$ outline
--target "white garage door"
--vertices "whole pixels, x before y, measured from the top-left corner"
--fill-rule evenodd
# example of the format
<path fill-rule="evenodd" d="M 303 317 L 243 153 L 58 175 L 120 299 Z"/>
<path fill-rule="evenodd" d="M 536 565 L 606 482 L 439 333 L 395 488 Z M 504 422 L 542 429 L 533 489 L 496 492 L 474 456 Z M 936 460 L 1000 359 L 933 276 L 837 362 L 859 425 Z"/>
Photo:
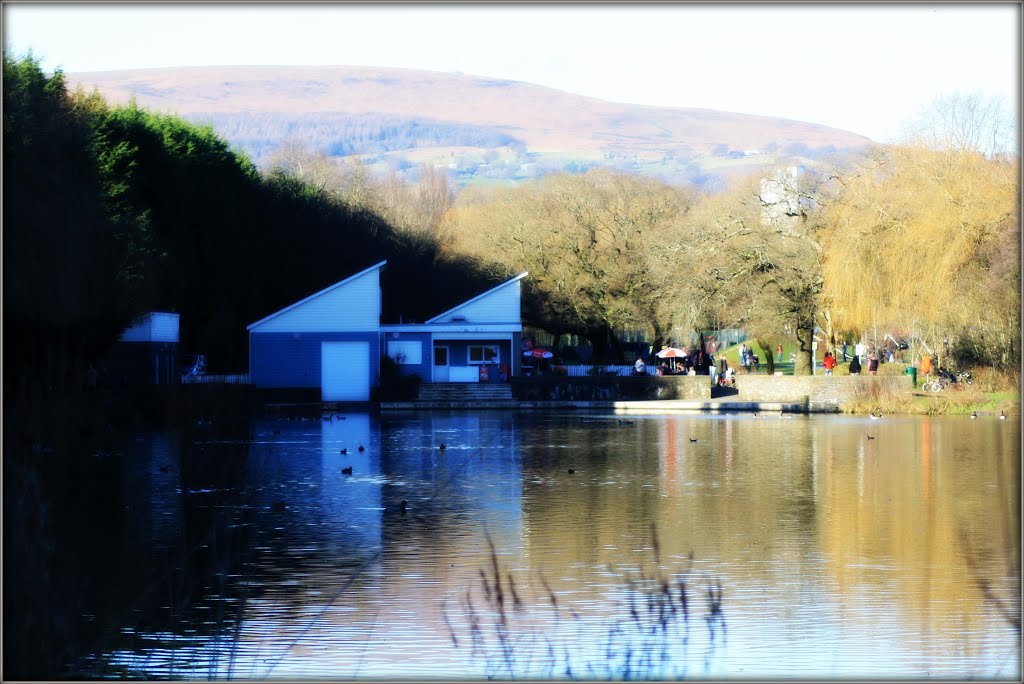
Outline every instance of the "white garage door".
<path fill-rule="evenodd" d="M 322 401 L 368 401 L 370 397 L 369 342 L 322 342 L 321 355 L 322 373 L 321 377 Z"/>

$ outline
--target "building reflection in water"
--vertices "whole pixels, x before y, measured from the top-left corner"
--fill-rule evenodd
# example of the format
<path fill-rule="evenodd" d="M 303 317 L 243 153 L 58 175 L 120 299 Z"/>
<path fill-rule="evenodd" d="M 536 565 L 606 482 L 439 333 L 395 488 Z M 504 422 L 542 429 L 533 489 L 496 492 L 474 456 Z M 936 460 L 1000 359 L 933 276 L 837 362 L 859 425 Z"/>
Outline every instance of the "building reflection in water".
<path fill-rule="evenodd" d="M 627 419 L 603 415 L 539 415 L 495 411 L 470 413 L 347 414 L 326 422 L 257 421 L 246 444 L 211 446 L 199 459 L 209 467 L 183 465 L 181 491 L 222 488 L 232 493 L 160 499 L 171 485 L 153 477 L 150 523 L 139 535 L 173 540 L 174 521 L 223 515 L 246 526 L 246 545 L 230 569 L 239 622 L 224 620 L 225 631 L 192 653 L 221 677 L 363 677 L 472 676 L 483 673 L 467 648 L 453 649 L 446 616 L 459 632 L 467 622 L 468 599 L 483 608 L 483 580 L 495 559 L 531 608 L 519 620 L 533 630 L 551 629 L 548 589 L 603 629 L 614 622 L 623 574 L 654 565 L 652 526 L 658 533 L 660 570 L 700 586 L 718 577 L 724 586 L 729 635 L 700 673 L 712 676 L 916 677 L 1019 676 L 1019 644 L 992 596 L 1019 614 L 1019 484 L 1019 427 L 995 421 L 913 418 L 872 421 L 854 416 L 651 415 Z M 171 476 L 173 458 L 156 448 L 148 473 Z M 214 477 L 210 459 L 229 459 L 243 475 Z M 209 602 L 220 600 L 212 583 Z"/>

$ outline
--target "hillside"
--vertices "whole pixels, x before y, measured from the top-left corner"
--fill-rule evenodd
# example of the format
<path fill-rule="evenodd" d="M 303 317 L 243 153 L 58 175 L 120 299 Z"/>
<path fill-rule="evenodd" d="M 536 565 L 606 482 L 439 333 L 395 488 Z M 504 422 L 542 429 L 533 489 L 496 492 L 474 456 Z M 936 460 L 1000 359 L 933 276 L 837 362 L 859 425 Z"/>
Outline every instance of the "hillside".
<path fill-rule="evenodd" d="M 211 123 L 219 134 L 251 155 L 259 163 L 266 163 L 282 139 L 290 138 L 335 157 L 361 155 L 364 160 L 401 173 L 423 162 L 449 166 L 461 180 L 520 177 L 561 169 L 575 170 L 600 165 L 650 173 L 685 182 L 701 175 L 730 173 L 761 164 L 778 154 L 809 158 L 868 144 L 867 137 L 807 122 L 694 108 L 665 108 L 606 102 L 532 84 L 460 74 L 370 67 L 336 66 L 298 67 L 272 66 L 235 66 L 154 69 L 67 74 L 70 85 L 97 89 L 111 102 L 124 103 L 133 95 L 141 106 Z"/>

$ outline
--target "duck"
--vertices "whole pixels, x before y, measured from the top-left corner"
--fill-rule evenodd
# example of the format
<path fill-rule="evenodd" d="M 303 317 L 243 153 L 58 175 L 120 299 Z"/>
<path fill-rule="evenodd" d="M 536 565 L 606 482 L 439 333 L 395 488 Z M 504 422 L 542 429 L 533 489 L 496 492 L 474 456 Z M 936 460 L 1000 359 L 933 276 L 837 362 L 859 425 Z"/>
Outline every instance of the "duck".
<path fill-rule="evenodd" d="M 880 409 L 877 415 L 875 413 L 873 409 L 869 417 L 872 419 L 881 419 L 882 415 Z"/>
<path fill-rule="evenodd" d="M 283 501 L 277 501 L 272 504 L 272 508 L 273 512 L 284 512 L 287 508 L 287 504 Z"/>
<path fill-rule="evenodd" d="M 358 448 L 359 453 L 360 452 L 364 452 L 365 451 L 365 447 L 362 445 L 361 444 Z"/>
<path fill-rule="evenodd" d="M 439 450 L 442 452 L 446 450 L 446 448 L 447 448 L 445 443 L 440 443 L 438 446 Z"/>
<path fill-rule="evenodd" d="M 1005 412 L 1001 411 L 1000 412 L 999 420 L 1005 420 L 1006 418 Z"/>
<path fill-rule="evenodd" d="M 971 413 L 971 419 L 977 419 L 978 417 L 976 411 Z"/>
<path fill-rule="evenodd" d="M 404 516 L 406 514 L 407 508 L 407 502 L 406 500 L 402 500 L 400 504 L 400 514 Z"/>
<path fill-rule="evenodd" d="M 574 474 L 575 472 L 575 470 L 571 468 L 570 468 L 567 470 L 568 474 Z"/>
<path fill-rule="evenodd" d="M 343 448 L 340 450 L 340 454 L 344 455 L 348 453 L 348 449 L 347 448 Z"/>
<path fill-rule="evenodd" d="M 696 438 L 691 438 L 688 440 L 692 443 L 695 443 L 699 440 Z"/>
<path fill-rule="evenodd" d="M 352 475 L 353 471 L 353 466 L 342 468 L 341 473 L 347 475 Z"/>
<path fill-rule="evenodd" d="M 867 438 L 869 440 L 874 440 L 875 438 L 874 436 L 870 435 L 868 435 Z"/>

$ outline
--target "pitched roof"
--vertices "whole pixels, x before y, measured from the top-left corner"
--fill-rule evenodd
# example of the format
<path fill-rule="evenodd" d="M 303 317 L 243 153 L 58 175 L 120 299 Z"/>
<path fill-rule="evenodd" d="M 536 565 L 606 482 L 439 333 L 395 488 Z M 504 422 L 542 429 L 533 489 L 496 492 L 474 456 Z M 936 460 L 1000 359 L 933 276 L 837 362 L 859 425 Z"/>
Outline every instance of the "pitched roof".
<path fill-rule="evenodd" d="M 298 307 L 308 302 L 332 291 L 374 270 L 383 268 L 387 262 L 385 260 L 353 275 L 282 309 L 262 319 L 247 326 L 247 330 L 249 330 Z"/>
<path fill-rule="evenodd" d="M 500 284 L 495 287 L 452 308 L 445 312 L 426 321 L 427 324 L 433 323 L 459 309 L 488 296 L 496 291 L 522 279 L 528 275 L 528 272 L 523 272 L 518 275 L 505 282 Z"/>

